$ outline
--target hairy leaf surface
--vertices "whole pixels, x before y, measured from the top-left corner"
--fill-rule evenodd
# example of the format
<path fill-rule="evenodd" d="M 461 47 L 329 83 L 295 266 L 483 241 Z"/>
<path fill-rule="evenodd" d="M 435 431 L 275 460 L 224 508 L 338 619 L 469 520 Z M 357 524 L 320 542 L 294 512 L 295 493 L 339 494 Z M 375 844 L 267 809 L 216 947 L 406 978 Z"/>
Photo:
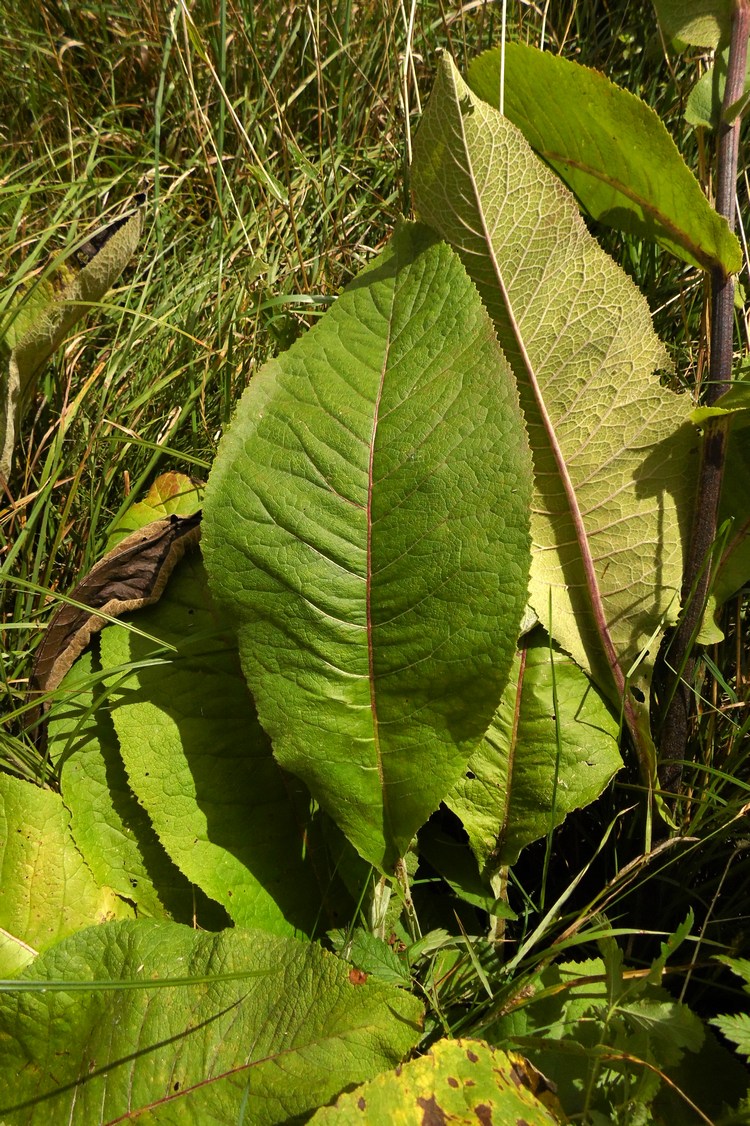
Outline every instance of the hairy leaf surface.
<path fill-rule="evenodd" d="M 667 362 L 642 295 L 587 233 L 570 193 L 533 153 L 518 129 L 470 91 L 447 56 L 442 58 L 432 95 L 415 142 L 413 180 L 417 212 L 457 248 L 497 325 L 499 338 L 516 376 L 533 452 L 536 490 L 533 503 L 531 601 L 544 627 L 618 701 L 625 692 L 625 675 L 661 624 L 676 616 L 682 569 L 681 527 L 687 531 L 695 437 L 687 421 L 690 403 L 660 386 L 656 370 Z M 645 700 L 655 647 L 636 677 L 638 700 L 627 694 L 624 712 L 639 745 L 643 772 L 653 768 L 647 720 L 638 701 Z"/>

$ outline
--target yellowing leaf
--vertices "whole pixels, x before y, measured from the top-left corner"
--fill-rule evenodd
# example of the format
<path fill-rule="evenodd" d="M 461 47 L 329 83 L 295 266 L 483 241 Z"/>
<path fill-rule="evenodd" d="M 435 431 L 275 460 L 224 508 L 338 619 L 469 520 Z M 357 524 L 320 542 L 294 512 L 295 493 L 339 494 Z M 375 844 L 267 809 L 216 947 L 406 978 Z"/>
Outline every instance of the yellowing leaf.
<path fill-rule="evenodd" d="M 388 1123 L 392 1126 L 413 1126 L 417 1123 L 449 1123 L 453 1126 L 475 1126 L 479 1123 L 523 1123 L 527 1126 L 549 1126 L 567 1121 L 551 1087 L 540 1073 L 522 1056 L 492 1048 L 481 1040 L 440 1040 L 428 1054 L 389 1073 L 384 1074 L 341 1096 L 333 1107 L 320 1108 L 310 1121 L 312 1126 L 353 1126 L 360 1123 L 375 1124 Z"/>

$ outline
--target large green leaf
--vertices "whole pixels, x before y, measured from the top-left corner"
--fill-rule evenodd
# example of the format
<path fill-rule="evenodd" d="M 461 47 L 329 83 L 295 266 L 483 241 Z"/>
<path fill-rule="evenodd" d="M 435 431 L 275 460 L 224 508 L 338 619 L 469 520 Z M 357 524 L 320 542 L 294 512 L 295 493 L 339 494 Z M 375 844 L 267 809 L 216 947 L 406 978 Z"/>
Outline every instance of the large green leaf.
<path fill-rule="evenodd" d="M 87 867 L 70 834 L 68 813 L 59 794 L 0 773 L 0 978 L 10 977 L 59 940 L 90 924 L 132 916 L 132 907 L 117 896 L 111 887 L 99 885 Z"/>
<path fill-rule="evenodd" d="M 177 651 L 161 651 L 145 636 L 113 626 L 103 631 L 100 660 L 105 671 L 133 663 L 136 667 L 111 690 L 109 705 L 131 788 L 147 812 L 160 841 L 179 870 L 225 908 L 238 925 L 253 925 L 278 934 L 312 933 L 327 895 L 331 878 L 308 835 L 311 799 L 297 780 L 284 774 L 272 756 L 269 740 L 259 724 L 239 666 L 234 639 L 210 599 L 200 558 L 193 553 L 180 563 L 159 603 L 136 616 L 139 628 Z"/>
<path fill-rule="evenodd" d="M 556 55 L 517 42 L 505 46 L 505 79 L 503 113 L 520 129 L 531 146 L 559 175 L 589 214 L 602 223 L 654 240 L 690 264 L 706 269 L 718 266 L 729 274 L 742 268 L 740 243 L 724 219 L 713 209 L 658 115 L 639 98 L 619 87 L 603 75 Z M 498 106 L 501 54 L 497 48 L 472 60 L 467 80 L 474 93 L 493 106 Z"/>
<path fill-rule="evenodd" d="M 394 1126 L 406 1126 L 450 1123 L 454 1126 L 474 1126 L 478 1123 L 513 1123 L 526 1126 L 550 1126 L 566 1119 L 548 1085 L 541 1102 L 533 1088 L 544 1079 L 521 1057 L 491 1048 L 480 1040 L 439 1040 L 429 1053 L 340 1096 L 334 1106 L 320 1109 L 311 1120 L 311 1126 L 350 1126 L 355 1123 L 390 1124 Z"/>
<path fill-rule="evenodd" d="M 470 91 L 445 55 L 415 142 L 413 181 L 417 212 L 458 249 L 497 325 L 500 341 L 517 378 L 534 458 L 536 494 L 533 502 L 531 600 L 539 618 L 554 638 L 623 706 L 639 750 L 642 771 L 650 776 L 654 766 L 645 705 L 656 645 L 636 671 L 634 692 L 626 692 L 626 674 L 663 622 L 676 617 L 682 569 L 681 529 L 686 534 L 690 513 L 695 436 L 687 421 L 691 403 L 661 386 L 654 370 L 667 362 L 642 296 L 587 232 L 569 192 L 531 150 L 519 130 Z"/>
<path fill-rule="evenodd" d="M 27 970 L 20 983 L 66 982 L 70 986 L 0 994 L 0 1118 L 10 1126 L 32 1126 L 59 1122 L 85 1126 L 131 1116 L 162 1124 L 208 1126 L 245 1121 L 253 1126 L 274 1126 L 314 1110 L 347 1088 L 396 1065 L 419 1038 L 422 1005 L 402 989 L 361 979 L 362 975 L 318 947 L 256 931 L 234 930 L 211 936 L 173 923 L 141 921 L 90 929 L 55 947 Z"/>
<path fill-rule="evenodd" d="M 462 821 L 479 862 L 490 869 L 515 862 L 522 848 L 560 824 L 570 812 L 595 800 L 622 764 L 617 746 L 618 726 L 596 689 L 574 662 L 551 646 L 538 632 L 518 654 L 501 702 L 485 739 L 472 757 L 466 774 L 444 800 Z"/>
<path fill-rule="evenodd" d="M 243 667 L 280 764 L 299 775 L 365 858 L 387 870 L 460 774 L 489 723 L 507 675 L 527 591 L 530 461 L 512 377 L 497 345 L 491 322 L 455 254 L 423 228 L 403 225 L 386 251 L 342 295 L 328 314 L 288 352 L 254 376 L 220 449 L 206 492 L 203 544 L 211 586 L 237 625 Z"/>

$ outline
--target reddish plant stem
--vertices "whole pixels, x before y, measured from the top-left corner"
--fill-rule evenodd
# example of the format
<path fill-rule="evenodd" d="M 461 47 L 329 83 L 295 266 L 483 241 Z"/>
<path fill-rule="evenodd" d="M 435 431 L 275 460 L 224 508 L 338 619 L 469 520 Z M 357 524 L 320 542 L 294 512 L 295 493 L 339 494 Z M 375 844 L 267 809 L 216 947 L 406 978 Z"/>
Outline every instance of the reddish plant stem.
<path fill-rule="evenodd" d="M 704 430 L 694 512 L 681 593 L 681 616 L 665 654 L 666 709 L 661 722 L 659 744 L 660 759 L 659 776 L 663 789 L 675 792 L 681 783 L 682 763 L 686 757 L 694 695 L 692 686 L 696 668 L 695 639 L 702 620 L 711 581 L 711 554 L 716 537 L 717 519 L 729 428 L 727 420 L 708 421 Z M 716 211 L 726 218 L 731 230 L 735 228 L 735 200 L 741 115 L 730 123 L 726 121 L 727 111 L 743 95 L 750 28 L 750 0 L 735 0 L 732 25 L 727 75 L 717 147 L 717 186 Z M 709 384 L 703 400 L 710 406 L 730 387 L 732 377 L 734 310 L 734 278 L 716 266 L 711 273 L 711 318 Z"/>

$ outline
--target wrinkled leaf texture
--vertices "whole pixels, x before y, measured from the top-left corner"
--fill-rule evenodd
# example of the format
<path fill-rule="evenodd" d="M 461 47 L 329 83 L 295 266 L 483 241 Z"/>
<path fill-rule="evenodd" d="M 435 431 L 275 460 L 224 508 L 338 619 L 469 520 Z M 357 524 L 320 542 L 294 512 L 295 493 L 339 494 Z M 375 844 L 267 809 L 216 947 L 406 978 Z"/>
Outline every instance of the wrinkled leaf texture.
<path fill-rule="evenodd" d="M 652 777 L 655 762 L 647 715 L 647 694 L 656 646 L 644 657 L 654 631 L 676 617 L 682 569 L 682 537 L 688 532 L 696 435 L 688 422 L 690 402 L 660 385 L 657 371 L 668 359 L 653 330 L 648 307 L 636 288 L 587 233 L 571 194 L 534 154 L 516 127 L 470 91 L 449 58 L 442 56 L 434 89 L 415 140 L 413 183 L 417 212 L 458 250 L 496 324 L 499 340 L 516 376 L 532 448 L 535 478 L 532 518 L 531 602 L 544 627 L 619 705 L 622 700 L 645 776 Z M 626 674 L 640 656 L 633 692 L 625 692 Z"/>
<path fill-rule="evenodd" d="M 65 981 L 67 987 L 0 993 L 0 1119 L 10 1126 L 46 1126 L 54 1121 L 86 1126 L 137 1114 L 138 1120 L 183 1126 L 217 1126 L 244 1120 L 256 1126 L 275 1126 L 328 1102 L 342 1090 L 397 1065 L 421 1035 L 422 1004 L 402 989 L 354 977 L 351 967 L 316 946 L 243 928 L 212 936 L 170 922 L 138 921 L 86 929 L 39 958 L 19 980 L 23 984 Z"/>
<path fill-rule="evenodd" d="M 366 860 L 388 871 L 461 773 L 492 718 L 509 668 L 527 592 L 530 460 L 515 389 L 486 312 L 455 254 L 422 226 L 402 225 L 389 246 L 344 293 L 321 322 L 252 379 L 221 446 L 206 490 L 203 548 L 212 591 L 237 625 L 243 669 L 281 766 L 300 776 Z"/>

